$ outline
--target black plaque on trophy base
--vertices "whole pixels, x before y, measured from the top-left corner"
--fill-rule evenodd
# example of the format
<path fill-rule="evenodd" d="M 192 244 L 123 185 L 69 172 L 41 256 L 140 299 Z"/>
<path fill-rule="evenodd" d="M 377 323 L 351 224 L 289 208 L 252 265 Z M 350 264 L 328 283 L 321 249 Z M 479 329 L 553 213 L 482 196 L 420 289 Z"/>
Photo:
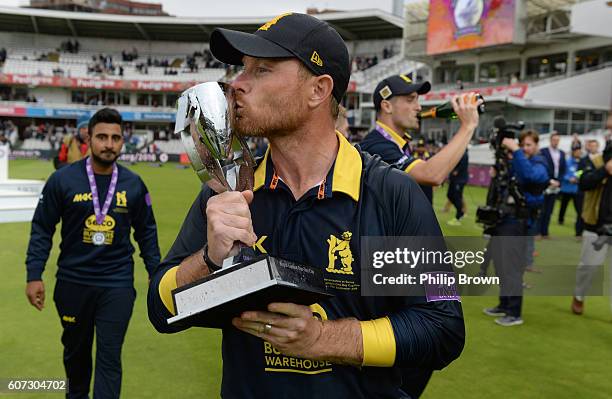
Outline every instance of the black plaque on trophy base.
<path fill-rule="evenodd" d="M 332 296 L 326 292 L 322 270 L 274 257 L 264 255 L 231 267 L 225 268 L 202 279 L 172 291 L 175 315 L 167 320 L 169 324 L 181 321 L 186 321 L 193 325 L 214 328 L 223 328 L 231 325 L 231 319 L 248 310 L 266 310 L 268 304 L 274 302 L 289 302 L 304 305 L 310 305 Z"/>

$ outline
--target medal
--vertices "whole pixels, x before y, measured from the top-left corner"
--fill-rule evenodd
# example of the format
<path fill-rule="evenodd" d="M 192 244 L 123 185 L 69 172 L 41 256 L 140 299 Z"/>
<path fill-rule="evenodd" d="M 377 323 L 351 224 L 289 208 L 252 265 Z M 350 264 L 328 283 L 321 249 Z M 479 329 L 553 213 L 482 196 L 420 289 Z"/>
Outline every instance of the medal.
<path fill-rule="evenodd" d="M 114 164 L 110 183 L 108 190 L 102 209 L 100 207 L 99 195 L 91 162 L 91 157 L 88 157 L 86 161 L 86 171 L 92 195 L 92 199 L 96 220 L 96 225 L 102 225 L 108 212 L 116 189 L 118 177 L 118 169 L 116 164 Z M 99 246 L 105 244 L 106 235 L 102 232 L 95 232 L 91 237 L 94 245 Z"/>
<path fill-rule="evenodd" d="M 104 233 L 100 232 L 97 232 L 92 235 L 92 243 L 97 246 L 100 246 L 104 244 L 106 237 Z"/>

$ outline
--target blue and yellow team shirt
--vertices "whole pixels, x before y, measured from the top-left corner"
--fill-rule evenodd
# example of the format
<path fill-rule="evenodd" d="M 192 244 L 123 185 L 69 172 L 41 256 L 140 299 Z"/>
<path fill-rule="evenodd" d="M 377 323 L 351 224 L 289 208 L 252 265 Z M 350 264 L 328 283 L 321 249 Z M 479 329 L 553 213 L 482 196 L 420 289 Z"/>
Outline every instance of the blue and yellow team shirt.
<path fill-rule="evenodd" d="M 408 142 L 398 133 L 388 126 L 377 120 L 377 125 L 383 129 L 393 139 L 390 140 L 384 137 L 380 132 L 375 129 L 370 132 L 359 144 L 362 150 L 373 155 L 379 155 L 386 163 L 403 171 L 408 173 L 420 162 L 426 161 L 429 157 L 418 158 L 410 149 Z M 433 190 L 431 186 L 421 185 L 420 186 L 431 204 L 433 195 Z"/>
<path fill-rule="evenodd" d="M 95 218 L 91 192 L 83 159 L 66 166 L 53 173 L 45 184 L 32 220 L 31 234 L 26 261 L 28 281 L 41 280 L 45 265 L 48 257 L 57 223 L 61 220 L 61 240 L 57 274 L 58 279 L 80 284 L 107 287 L 129 287 L 133 285 L 133 258 L 134 248 L 130 240 L 130 232 L 134 229 L 134 238 L 138 242 L 147 271 L 151 275 L 160 261 L 157 231 L 150 195 L 142 179 L 125 167 L 118 165 L 118 178 L 116 190 L 108 212 L 102 224 L 98 225 Z M 96 175 L 95 176 L 101 202 L 105 200 L 112 175 Z M 92 237 L 97 232 L 103 232 L 105 239 L 103 244 L 98 246 L 93 244 Z"/>
<path fill-rule="evenodd" d="M 259 163 L 255 173 L 254 199 L 250 207 L 254 230 L 259 239 L 254 246 L 257 254 L 266 254 L 323 269 L 327 290 L 335 296 L 312 306 L 315 316 L 329 320 L 350 317 L 363 321 L 386 319 L 393 342 L 384 353 L 367 354 L 388 367 L 356 367 L 334 364 L 328 361 L 302 359 L 284 355 L 270 344 L 231 326 L 223 329 L 223 379 L 220 392 L 224 398 L 321 398 L 325 397 L 352 398 L 397 397 L 401 379 L 399 366 L 441 368 L 455 358 L 463 348 L 464 328 L 460 304 L 456 302 L 427 302 L 424 297 L 362 297 L 361 289 L 360 236 L 442 235 L 431 207 L 416 184 L 405 174 L 354 148 L 339 134 L 339 149 L 335 162 L 323 182 L 314 187 L 301 198 L 295 199 L 288 187 L 275 173 L 272 155 L 269 150 Z M 148 299 L 150 320 L 158 331 L 168 333 L 184 330 L 192 325 L 168 325 L 166 321 L 174 312 L 170 291 L 176 284 L 176 265 L 202 248 L 206 241 L 206 203 L 213 193 L 205 186 L 194 202 L 172 247 L 151 282 Z M 362 329 L 365 340 L 376 338 Z"/>
<path fill-rule="evenodd" d="M 415 157 L 412 153 L 409 142 L 405 140 L 404 136 L 396 132 L 390 127 L 380 121 L 376 121 L 377 126 L 383 129 L 391 139 L 386 138 L 378 131 L 374 129 L 359 143 L 360 149 L 373 155 L 378 155 L 388 164 L 406 172 L 409 173 L 414 166 L 422 160 Z"/>

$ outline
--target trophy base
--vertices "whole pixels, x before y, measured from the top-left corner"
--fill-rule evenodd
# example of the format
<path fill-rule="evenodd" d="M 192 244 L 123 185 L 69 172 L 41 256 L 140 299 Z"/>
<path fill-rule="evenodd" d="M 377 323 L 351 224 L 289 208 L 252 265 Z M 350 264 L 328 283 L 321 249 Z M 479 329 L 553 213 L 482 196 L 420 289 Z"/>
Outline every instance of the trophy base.
<path fill-rule="evenodd" d="M 248 310 L 265 310 L 270 302 L 289 302 L 304 305 L 310 305 L 332 296 L 326 292 L 322 270 L 278 258 L 265 255 L 216 272 L 202 279 L 172 291 L 174 306 L 177 315 L 168 319 L 169 324 L 181 321 L 186 321 L 195 326 L 215 328 L 223 328 L 231 325 L 231 319 Z"/>

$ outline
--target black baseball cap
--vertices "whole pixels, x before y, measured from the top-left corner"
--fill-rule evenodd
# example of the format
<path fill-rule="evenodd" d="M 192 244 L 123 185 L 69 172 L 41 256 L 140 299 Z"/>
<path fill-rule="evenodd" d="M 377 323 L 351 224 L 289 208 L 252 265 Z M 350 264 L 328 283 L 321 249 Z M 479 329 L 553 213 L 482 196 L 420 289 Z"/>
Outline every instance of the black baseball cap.
<path fill-rule="evenodd" d="M 313 73 L 317 76 L 327 74 L 331 76 L 334 84 L 333 95 L 336 100 L 340 102 L 348 86 L 350 75 L 350 65 L 347 47 L 340 35 L 327 23 L 309 15 L 297 13 L 287 13 L 278 16 L 265 23 L 253 34 L 220 28 L 215 29 L 211 34 L 210 43 L 210 50 L 215 57 L 222 62 L 233 65 L 242 65 L 242 59 L 244 55 L 260 58 L 297 58 Z"/>
<path fill-rule="evenodd" d="M 373 100 L 376 111 L 380 110 L 382 100 L 388 100 L 395 96 L 402 95 L 407 95 L 416 92 L 419 94 L 425 94 L 431 90 L 431 84 L 427 81 L 418 83 L 414 83 L 411 78 L 406 75 L 393 75 L 382 80 L 376 87 L 373 94 Z"/>

